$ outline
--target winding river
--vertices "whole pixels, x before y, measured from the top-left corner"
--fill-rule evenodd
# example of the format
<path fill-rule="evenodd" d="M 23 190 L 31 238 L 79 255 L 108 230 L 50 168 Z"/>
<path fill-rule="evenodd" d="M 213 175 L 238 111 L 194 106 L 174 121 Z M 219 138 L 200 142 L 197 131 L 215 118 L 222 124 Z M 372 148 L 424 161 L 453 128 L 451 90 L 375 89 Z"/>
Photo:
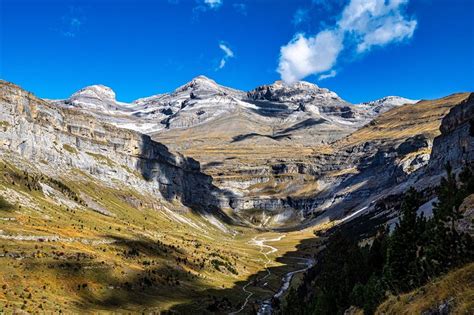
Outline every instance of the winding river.
<path fill-rule="evenodd" d="M 314 266 L 315 260 L 311 258 L 291 257 L 293 259 L 301 260 L 300 265 L 304 265 L 306 267 L 286 273 L 281 279 L 282 283 L 278 291 L 271 297 L 263 301 L 260 305 L 257 314 L 260 315 L 268 315 L 273 313 L 272 303 L 271 302 L 273 298 L 279 298 L 289 289 L 291 281 L 294 275 L 305 271 Z M 265 258 L 264 267 L 267 273 L 260 281 L 267 279 L 271 274 L 271 273 L 267 266 L 271 263 L 271 259 L 267 256 L 278 251 L 278 249 L 265 243 L 279 241 L 286 235 L 282 235 L 276 238 L 268 239 L 264 238 L 260 239 L 254 238 L 248 242 L 251 245 L 260 247 L 260 252 Z M 242 289 L 247 295 L 240 309 L 228 315 L 239 314 L 247 305 L 250 299 L 254 293 L 247 288 L 254 282 L 250 280 Z"/>

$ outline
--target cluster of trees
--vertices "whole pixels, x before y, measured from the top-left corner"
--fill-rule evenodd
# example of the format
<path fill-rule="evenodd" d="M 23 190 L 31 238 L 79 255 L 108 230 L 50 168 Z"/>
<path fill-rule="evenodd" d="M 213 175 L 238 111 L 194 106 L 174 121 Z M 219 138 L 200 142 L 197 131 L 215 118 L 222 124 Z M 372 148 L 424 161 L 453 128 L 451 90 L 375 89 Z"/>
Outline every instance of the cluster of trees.
<path fill-rule="evenodd" d="M 460 207 L 464 199 L 474 192 L 474 177 L 471 169 L 466 167 L 459 175 L 458 180 L 447 165 L 447 177 L 443 179 L 436 191 L 438 199 L 433 208 L 433 216 L 428 219 L 416 212 L 423 203 L 422 195 L 412 188 L 405 194 L 400 210 L 400 218 L 392 233 L 383 228 L 378 232 L 371 246 L 359 247 L 357 241 L 339 231 L 332 235 L 325 250 L 321 256 L 319 263 L 306 274 L 302 285 L 296 290 L 290 290 L 284 313 L 293 314 L 342 314 L 349 306 L 354 305 L 363 309 L 366 314 L 372 314 L 380 303 L 385 299 L 388 293 L 395 294 L 406 292 L 423 285 L 432 279 L 452 269 L 474 260 L 474 243 L 469 234 L 461 231 L 458 227 L 459 220 L 463 218 Z"/>

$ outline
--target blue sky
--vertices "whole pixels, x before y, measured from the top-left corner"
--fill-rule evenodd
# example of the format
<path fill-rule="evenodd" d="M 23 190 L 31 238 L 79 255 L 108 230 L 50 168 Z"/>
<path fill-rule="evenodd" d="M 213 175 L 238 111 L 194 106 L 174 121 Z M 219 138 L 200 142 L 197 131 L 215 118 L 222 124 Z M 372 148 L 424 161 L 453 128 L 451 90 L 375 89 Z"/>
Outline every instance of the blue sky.
<path fill-rule="evenodd" d="M 207 0 L 131 1 L 93 0 L 85 1 L 1 0 L 0 77 L 17 84 L 41 97 L 50 98 L 65 98 L 82 87 L 93 84 L 103 84 L 112 87 L 121 101 L 131 101 L 137 98 L 170 91 L 202 73 L 221 84 L 245 90 L 283 78 L 289 81 L 303 79 L 333 90 L 346 100 L 354 103 L 378 98 L 388 95 L 399 95 L 411 98 L 435 98 L 459 91 L 474 91 L 474 0 L 332 0 L 282 1 Z M 365 13 L 354 20 L 354 12 Z M 360 8 L 370 2 L 375 6 L 369 7 Z"/>

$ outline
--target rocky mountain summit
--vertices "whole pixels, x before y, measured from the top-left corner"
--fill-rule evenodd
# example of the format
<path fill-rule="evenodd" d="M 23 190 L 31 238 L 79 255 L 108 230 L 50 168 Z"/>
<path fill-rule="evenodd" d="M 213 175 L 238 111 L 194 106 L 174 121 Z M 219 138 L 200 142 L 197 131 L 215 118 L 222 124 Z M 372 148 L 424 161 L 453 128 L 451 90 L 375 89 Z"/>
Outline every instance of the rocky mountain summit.
<path fill-rule="evenodd" d="M 263 85 L 251 91 L 247 92 L 247 96 L 250 100 L 259 101 L 265 101 L 274 103 L 285 104 L 294 111 L 308 112 L 320 117 L 326 115 L 345 119 L 349 122 L 363 121 L 367 113 L 342 99 L 334 92 L 311 83 L 303 81 L 297 82 L 291 85 L 288 85 L 281 81 L 277 81 L 270 85 Z"/>
<path fill-rule="evenodd" d="M 275 81 L 273 84 L 260 86 L 251 91 L 247 92 L 247 98 L 255 100 L 265 100 L 277 102 L 301 103 L 308 103 L 317 101 L 324 102 L 325 105 L 340 104 L 347 103 L 339 97 L 336 93 L 324 88 L 320 88 L 314 84 L 308 82 L 302 81 L 297 82 L 291 85 L 286 84 L 282 81 Z"/>
<path fill-rule="evenodd" d="M 243 92 L 224 87 L 219 85 L 214 81 L 203 76 L 198 76 L 188 83 L 167 94 L 158 95 L 138 100 L 133 103 L 146 108 L 159 108 L 159 112 L 162 114 L 160 122 L 162 128 L 170 129 L 183 128 L 187 128 L 235 111 L 240 106 L 246 106 L 239 101 L 243 97 Z M 134 115 L 146 119 L 149 113 L 143 112 L 135 112 Z"/>
<path fill-rule="evenodd" d="M 55 104 L 67 108 L 81 109 L 85 111 L 95 112 L 98 114 L 104 113 L 113 114 L 114 111 L 128 111 L 130 109 L 127 103 L 119 102 L 117 101 L 115 92 L 109 87 L 102 85 L 94 85 L 85 87 L 71 95 L 69 99 L 62 101 L 51 101 Z"/>

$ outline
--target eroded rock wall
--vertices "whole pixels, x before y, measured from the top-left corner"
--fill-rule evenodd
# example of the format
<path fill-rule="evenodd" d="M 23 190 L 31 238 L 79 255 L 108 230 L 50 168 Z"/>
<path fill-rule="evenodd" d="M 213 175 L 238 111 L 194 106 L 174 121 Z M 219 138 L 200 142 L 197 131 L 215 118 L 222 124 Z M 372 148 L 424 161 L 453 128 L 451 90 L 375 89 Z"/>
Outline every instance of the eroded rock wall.
<path fill-rule="evenodd" d="M 167 147 L 152 140 L 147 136 L 131 130 L 122 129 L 97 121 L 94 117 L 73 109 L 60 108 L 46 102 L 10 83 L 2 82 L 0 86 L 0 119 L 2 131 L 0 135 L 0 147 L 4 154 L 17 154 L 35 164 L 40 165 L 48 172 L 56 176 L 63 175 L 70 170 L 79 170 L 109 185 L 129 185 L 141 191 L 160 195 L 168 201 L 178 200 L 187 207 L 205 209 L 216 208 L 226 204 L 226 198 L 221 191 L 212 185 L 212 178 L 200 172 L 200 164 L 193 159 L 170 153 Z"/>

